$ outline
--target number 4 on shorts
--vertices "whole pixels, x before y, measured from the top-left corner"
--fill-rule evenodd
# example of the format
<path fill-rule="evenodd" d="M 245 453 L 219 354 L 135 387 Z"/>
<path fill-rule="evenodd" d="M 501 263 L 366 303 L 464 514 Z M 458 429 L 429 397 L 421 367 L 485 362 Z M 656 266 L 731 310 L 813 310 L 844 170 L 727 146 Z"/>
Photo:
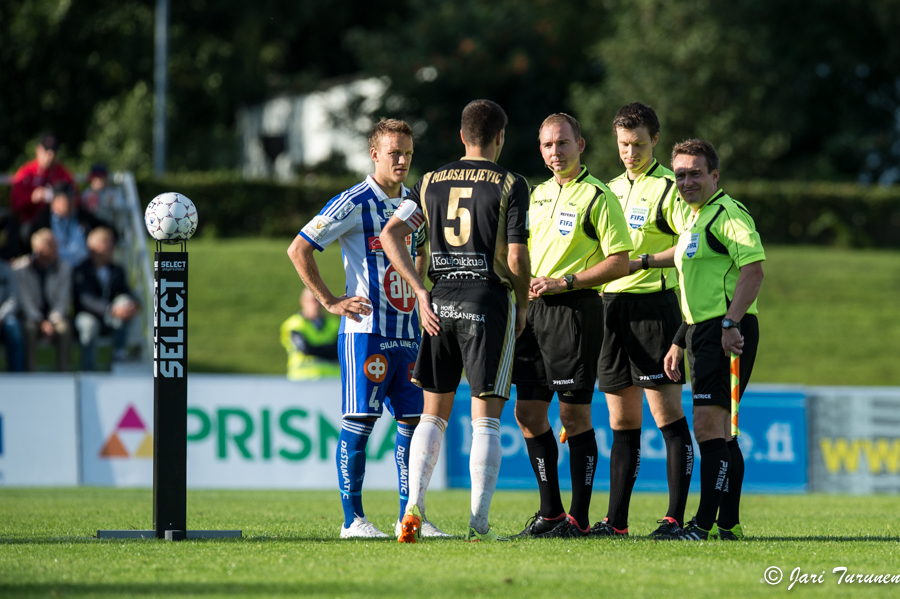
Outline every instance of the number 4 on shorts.
<path fill-rule="evenodd" d="M 368 401 L 368 406 L 376 410 L 379 406 L 379 403 L 377 399 L 378 386 L 375 386 L 372 391 L 372 393 Z"/>

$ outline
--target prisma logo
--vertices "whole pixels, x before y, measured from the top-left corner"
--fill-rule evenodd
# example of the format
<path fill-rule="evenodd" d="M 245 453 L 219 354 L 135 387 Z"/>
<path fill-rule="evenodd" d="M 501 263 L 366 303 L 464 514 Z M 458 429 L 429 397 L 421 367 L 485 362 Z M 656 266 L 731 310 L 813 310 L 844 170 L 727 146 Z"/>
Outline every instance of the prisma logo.
<path fill-rule="evenodd" d="M 104 458 L 153 458 L 153 438 L 134 406 L 130 404 L 120 419 L 118 424 L 104 444 L 99 455 Z"/>

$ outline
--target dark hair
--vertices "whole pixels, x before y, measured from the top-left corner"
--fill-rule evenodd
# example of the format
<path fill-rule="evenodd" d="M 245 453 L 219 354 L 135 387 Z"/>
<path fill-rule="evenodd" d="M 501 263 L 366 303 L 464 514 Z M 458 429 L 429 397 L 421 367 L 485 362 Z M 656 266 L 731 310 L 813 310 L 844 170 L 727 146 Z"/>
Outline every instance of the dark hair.
<path fill-rule="evenodd" d="M 51 132 L 44 132 L 39 138 L 38 144 L 46 150 L 53 151 L 57 151 L 59 147 L 59 142 L 55 134 Z"/>
<path fill-rule="evenodd" d="M 108 177 L 108 170 L 105 164 L 100 163 L 96 163 L 91 166 L 88 177 L 90 178 L 95 177 Z"/>
<path fill-rule="evenodd" d="M 672 154 L 672 159 L 673 163 L 676 156 L 680 155 L 701 156 L 705 156 L 709 174 L 719 168 L 719 161 L 718 156 L 714 147 L 710 142 L 698 139 L 688 139 L 677 144 L 673 147 Z"/>
<path fill-rule="evenodd" d="M 570 126 L 574 134 L 576 143 L 582 137 L 581 128 L 579 122 L 573 117 L 565 113 L 556 113 L 547 117 L 542 123 L 539 129 L 539 136 L 544 127 L 550 125 L 555 124 L 568 123 Z"/>
<path fill-rule="evenodd" d="M 471 146 L 484 147 L 488 145 L 498 133 L 506 128 L 508 121 L 505 111 L 497 104 L 489 100 L 481 100 L 471 101 L 463 110 L 461 121 L 461 129 L 466 144 Z"/>
<path fill-rule="evenodd" d="M 660 126 L 658 118 L 654 110 L 649 106 L 639 102 L 633 102 L 621 108 L 616 115 L 613 122 L 613 133 L 616 133 L 618 128 L 623 128 L 629 130 L 634 130 L 641 126 L 646 126 L 652 140 L 660 131 Z"/>
<path fill-rule="evenodd" d="M 54 197 L 64 194 L 71 199 L 74 194 L 74 188 L 69 182 L 61 181 L 56 183 L 53 187 L 53 193 Z"/>
<path fill-rule="evenodd" d="M 388 119 L 382 118 L 379 122 L 375 124 L 368 137 L 368 143 L 370 148 L 374 148 L 378 146 L 382 138 L 386 135 L 400 135 L 409 137 L 413 141 L 415 137 L 412 128 L 404 121 L 396 119 Z"/>

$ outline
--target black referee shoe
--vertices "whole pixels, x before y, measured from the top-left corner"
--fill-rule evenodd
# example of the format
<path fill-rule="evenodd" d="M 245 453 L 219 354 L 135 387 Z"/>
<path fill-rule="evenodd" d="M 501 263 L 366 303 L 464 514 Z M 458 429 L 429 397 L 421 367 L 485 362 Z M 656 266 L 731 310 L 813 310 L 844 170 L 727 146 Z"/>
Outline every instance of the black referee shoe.
<path fill-rule="evenodd" d="M 519 538 L 536 537 L 549 532 L 565 520 L 565 512 L 555 518 L 549 519 L 541 516 L 537 512 L 528 521 L 524 530 L 510 538 Z"/>
<path fill-rule="evenodd" d="M 656 522 L 661 525 L 647 536 L 651 538 L 659 538 L 674 534 L 681 529 L 676 520 L 670 517 L 666 517 Z"/>
<path fill-rule="evenodd" d="M 596 523 L 590 530 L 590 536 L 611 537 L 619 537 L 623 538 L 628 537 L 628 532 L 627 528 L 621 531 L 616 529 L 609 524 L 608 518 L 605 518 L 601 521 Z"/>
<path fill-rule="evenodd" d="M 718 533 L 715 523 L 711 530 L 706 530 L 699 527 L 693 518 L 685 527 L 674 533 L 667 536 L 657 537 L 661 540 L 692 541 L 704 541 L 712 539 L 714 540 L 718 537 Z"/>
<path fill-rule="evenodd" d="M 538 537 L 543 539 L 548 538 L 587 538 L 591 532 L 582 530 L 578 527 L 577 522 L 568 514 L 565 519 L 554 528 Z"/>

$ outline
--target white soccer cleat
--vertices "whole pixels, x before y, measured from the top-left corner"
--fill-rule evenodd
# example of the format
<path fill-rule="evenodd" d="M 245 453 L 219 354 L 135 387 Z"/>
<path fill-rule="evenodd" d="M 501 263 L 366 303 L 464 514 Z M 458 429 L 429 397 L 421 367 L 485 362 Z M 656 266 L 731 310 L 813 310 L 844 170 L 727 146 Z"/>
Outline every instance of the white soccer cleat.
<path fill-rule="evenodd" d="M 421 528 L 420 536 L 424 538 L 452 538 L 453 536 L 442 531 L 435 525 L 429 521 L 423 518 Z M 399 538 L 402 531 L 401 522 L 399 519 L 395 524 L 395 536 Z"/>
<path fill-rule="evenodd" d="M 355 517 L 351 525 L 348 527 L 341 526 L 340 538 L 344 539 L 349 538 L 390 538 L 389 536 L 378 529 L 373 524 L 363 517 Z"/>

